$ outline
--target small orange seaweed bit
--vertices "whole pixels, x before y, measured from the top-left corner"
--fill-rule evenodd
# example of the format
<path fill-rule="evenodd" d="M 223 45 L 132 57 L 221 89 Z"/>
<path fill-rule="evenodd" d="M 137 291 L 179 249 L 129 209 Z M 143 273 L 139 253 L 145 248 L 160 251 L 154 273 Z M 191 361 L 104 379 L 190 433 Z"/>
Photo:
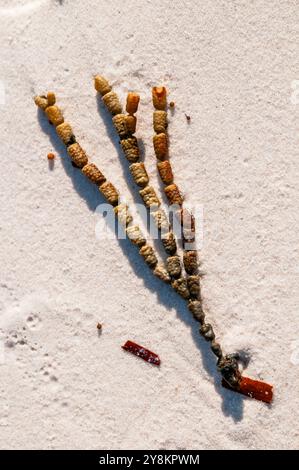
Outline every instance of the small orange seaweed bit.
<path fill-rule="evenodd" d="M 147 362 L 158 366 L 160 365 L 160 359 L 158 355 L 143 347 L 129 340 L 121 347 L 125 350 L 130 352 L 138 357 L 140 357 Z"/>
<path fill-rule="evenodd" d="M 224 380 L 222 380 L 222 384 L 224 387 L 237 392 L 254 399 L 262 401 L 266 403 L 271 403 L 273 398 L 273 386 L 263 382 L 251 379 L 247 377 L 242 377 L 239 384 L 237 388 L 233 388 Z"/>
<path fill-rule="evenodd" d="M 54 153 L 48 153 L 47 157 L 49 161 L 50 160 L 54 160 L 55 158 L 55 157 Z"/>
<path fill-rule="evenodd" d="M 140 99 L 140 98 L 139 94 L 133 92 L 129 92 L 127 96 L 126 109 L 127 113 L 131 115 L 135 114 L 137 111 Z"/>
<path fill-rule="evenodd" d="M 166 88 L 164 87 L 153 87 L 152 90 L 152 94 L 153 104 L 156 110 L 165 110 L 167 102 L 167 99 L 166 94 L 167 96 Z"/>

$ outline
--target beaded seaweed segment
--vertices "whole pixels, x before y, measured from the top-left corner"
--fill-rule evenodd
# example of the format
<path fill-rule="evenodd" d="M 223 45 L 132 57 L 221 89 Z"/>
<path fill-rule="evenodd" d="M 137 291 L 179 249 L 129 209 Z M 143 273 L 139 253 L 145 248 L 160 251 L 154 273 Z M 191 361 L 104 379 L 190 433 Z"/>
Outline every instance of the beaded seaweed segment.
<path fill-rule="evenodd" d="M 210 344 L 213 352 L 217 358 L 217 367 L 222 377 L 222 385 L 229 389 L 268 403 L 272 401 L 272 386 L 242 376 L 238 366 L 238 354 L 223 354 L 220 344 L 216 341 L 214 332 L 210 323 L 206 323 L 201 300 L 197 253 L 195 246 L 195 222 L 192 214 L 183 208 L 183 199 L 180 191 L 175 183 L 171 166 L 168 157 L 167 114 L 167 95 L 165 87 L 155 87 L 152 91 L 153 104 L 155 109 L 153 115 L 153 126 L 155 134 L 153 138 L 154 149 L 157 160 L 157 167 L 161 180 L 165 185 L 164 190 L 170 205 L 177 207 L 176 215 L 182 227 L 183 253 L 183 264 L 177 253 L 177 245 L 171 225 L 165 212 L 160 207 L 160 201 L 153 186 L 149 186 L 149 177 L 144 163 L 140 161 L 140 151 L 135 133 L 137 120 L 135 115 L 137 111 L 140 98 L 138 94 L 132 92 L 127 95 L 126 111 L 124 115 L 119 98 L 105 78 L 98 75 L 95 79 L 95 87 L 112 116 L 112 120 L 120 139 L 120 144 L 124 154 L 130 164 L 129 168 L 134 181 L 139 188 L 139 194 L 161 233 L 161 241 L 167 255 L 166 264 L 159 264 L 155 249 L 148 243 L 139 226 L 135 224 L 126 204 L 120 202 L 119 193 L 112 183 L 107 181 L 103 173 L 94 163 L 89 163 L 87 154 L 77 141 L 70 124 L 64 121 L 63 113 L 56 103 L 55 93 L 50 92 L 45 96 L 35 96 L 35 103 L 46 115 L 50 123 L 54 125 L 58 135 L 64 144 L 73 163 L 92 183 L 96 184 L 108 203 L 112 205 L 116 216 L 125 229 L 128 238 L 138 249 L 140 254 L 155 276 L 165 282 L 170 283 L 174 290 L 187 301 L 188 308 L 200 325 L 199 332 Z M 184 266 L 185 274 L 181 272 Z"/>

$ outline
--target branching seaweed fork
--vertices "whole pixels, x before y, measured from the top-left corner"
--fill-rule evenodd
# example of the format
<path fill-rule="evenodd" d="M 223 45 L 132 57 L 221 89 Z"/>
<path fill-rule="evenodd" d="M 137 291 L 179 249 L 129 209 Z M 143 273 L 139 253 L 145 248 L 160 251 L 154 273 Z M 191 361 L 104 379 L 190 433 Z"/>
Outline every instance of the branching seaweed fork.
<path fill-rule="evenodd" d="M 149 184 L 149 177 L 144 163 L 140 161 L 140 149 L 135 135 L 137 119 L 135 115 L 137 111 L 140 98 L 138 94 L 132 92 L 127 95 L 126 114 L 124 114 L 119 98 L 105 78 L 97 75 L 94 81 L 95 88 L 100 95 L 111 115 L 124 154 L 130 165 L 129 167 L 134 181 L 139 188 L 139 193 L 145 205 L 150 212 L 157 227 L 161 233 L 161 241 L 167 256 L 165 264 L 158 264 L 158 258 L 154 249 L 147 241 L 139 226 L 135 224 L 126 204 L 120 202 L 119 192 L 111 182 L 107 181 L 103 173 L 94 163 L 90 163 L 87 154 L 77 141 L 70 124 L 64 121 L 63 113 L 56 103 L 56 98 L 53 92 L 35 98 L 36 105 L 44 111 L 50 123 L 54 125 L 58 135 L 64 144 L 73 163 L 92 183 L 96 184 L 108 203 L 112 205 L 116 216 L 125 229 L 128 237 L 138 249 L 145 262 L 158 278 L 171 285 L 176 292 L 187 301 L 188 308 L 200 325 L 199 332 L 210 344 L 212 351 L 217 358 L 217 367 L 222 377 L 222 384 L 225 388 L 268 403 L 272 401 L 272 386 L 262 382 L 243 377 L 239 368 L 239 359 L 237 354 L 223 354 L 221 346 L 216 340 L 212 325 L 206 322 L 202 306 L 197 254 L 195 243 L 195 221 L 193 215 L 183 207 L 183 198 L 179 189 L 175 182 L 172 168 L 169 159 L 167 128 L 167 93 L 165 87 L 154 87 L 152 91 L 153 107 L 153 125 L 154 131 L 153 144 L 157 162 L 157 167 L 169 204 L 176 207 L 175 214 L 181 226 L 183 246 L 183 259 L 178 255 L 176 239 L 167 215 L 160 206 L 160 201 L 153 186 Z"/>

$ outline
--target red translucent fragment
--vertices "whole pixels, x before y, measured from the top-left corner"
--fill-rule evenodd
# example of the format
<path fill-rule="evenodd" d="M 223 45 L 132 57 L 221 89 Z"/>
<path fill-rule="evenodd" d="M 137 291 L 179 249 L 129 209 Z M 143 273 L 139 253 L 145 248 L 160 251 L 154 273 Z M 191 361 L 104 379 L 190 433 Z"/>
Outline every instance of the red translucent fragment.
<path fill-rule="evenodd" d="M 124 349 L 139 357 L 140 357 L 147 362 L 151 364 L 159 366 L 160 364 L 160 359 L 158 355 L 143 347 L 131 341 L 127 341 L 122 347 Z"/>
<path fill-rule="evenodd" d="M 242 377 L 238 387 L 233 389 L 225 380 L 222 380 L 222 386 L 228 389 L 242 394 L 251 398 L 262 401 L 267 403 L 271 403 L 273 396 L 273 386 L 263 382 L 254 380 L 246 377 Z"/>

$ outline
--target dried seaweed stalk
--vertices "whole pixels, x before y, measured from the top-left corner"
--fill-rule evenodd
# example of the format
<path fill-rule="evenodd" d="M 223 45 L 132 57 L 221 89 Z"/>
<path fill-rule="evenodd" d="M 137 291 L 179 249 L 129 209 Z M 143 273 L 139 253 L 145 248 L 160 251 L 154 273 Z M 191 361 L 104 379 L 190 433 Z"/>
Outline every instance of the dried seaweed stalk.
<path fill-rule="evenodd" d="M 177 252 L 177 247 L 175 237 L 170 227 L 166 214 L 159 207 L 161 203 L 154 189 L 150 184 L 149 177 L 144 163 L 140 162 L 140 152 L 137 139 L 134 135 L 136 128 L 136 124 L 137 120 L 135 114 L 137 112 L 140 99 L 139 94 L 130 91 L 127 96 L 126 109 L 127 115 L 122 114 L 114 115 L 112 118 L 115 128 L 120 138 L 120 142 L 126 156 L 131 164 L 129 167 L 134 180 L 137 185 L 142 188 L 139 192 L 145 206 L 149 209 L 158 228 L 161 232 L 163 246 L 167 254 L 172 256 Z M 94 82 L 95 88 L 98 92 L 104 101 L 106 90 L 111 90 L 108 92 L 112 94 L 112 88 L 104 77 L 97 75 Z M 132 148 L 135 148 L 134 158 L 132 158 Z M 100 87 L 98 83 L 105 84 L 105 87 Z M 160 275 L 160 270 L 154 274 Z M 163 218 L 163 225 L 160 223 Z M 109 111 L 111 112 L 110 108 L 107 106 Z M 170 272 L 167 273 L 172 277 Z M 116 97 L 117 95 L 113 92 Z"/>
<path fill-rule="evenodd" d="M 181 295 L 188 300 L 188 306 L 194 317 L 201 323 L 200 332 L 211 344 L 211 349 L 218 358 L 218 368 L 222 375 L 225 385 L 233 390 L 269 403 L 272 399 L 272 387 L 267 384 L 242 377 L 238 367 L 237 355 L 229 355 L 223 356 L 220 345 L 215 342 L 215 336 L 211 325 L 204 322 L 204 316 L 200 300 L 188 297 L 190 294 L 189 289 L 197 296 L 196 281 L 193 274 L 193 285 L 188 286 L 185 279 L 180 276 L 180 266 L 176 260 L 176 256 L 172 256 L 172 260 L 168 258 L 168 266 L 173 275 L 172 287 Z M 133 217 L 127 213 L 127 206 L 120 204 L 117 190 L 105 177 L 101 171 L 93 164 L 88 162 L 88 158 L 84 150 L 77 142 L 70 125 L 64 122 L 63 114 L 59 107 L 55 105 L 56 99 L 54 92 L 50 92 L 47 96 L 35 96 L 35 104 L 45 112 L 50 122 L 55 126 L 57 133 L 65 145 L 74 165 L 83 172 L 91 182 L 98 185 L 99 189 L 113 207 L 116 214 L 128 230 L 133 225 Z M 140 253 L 153 271 L 160 279 L 167 282 L 171 279 L 163 266 L 159 266 L 157 258 L 153 248 L 147 244 L 138 227 L 130 230 L 137 235 L 131 239 L 140 249 Z M 101 77 L 98 81 L 99 92 L 105 96 L 112 92 L 107 81 Z M 121 113 L 117 95 L 113 94 L 109 102 L 112 109 L 111 112 L 116 116 Z M 196 261 L 193 256 L 185 265 L 186 271 L 193 272 Z M 160 107 L 165 106 L 160 103 Z"/>
<path fill-rule="evenodd" d="M 184 265 L 187 275 L 187 285 L 189 292 L 189 309 L 193 314 L 194 317 L 200 324 L 199 332 L 206 340 L 210 342 L 212 351 L 218 357 L 218 367 L 224 378 L 231 386 L 235 386 L 239 382 L 241 375 L 239 371 L 237 361 L 223 355 L 221 346 L 215 339 L 215 335 L 212 326 L 205 321 L 205 315 L 202 308 L 200 288 L 200 279 L 198 271 L 197 251 L 195 245 L 195 221 L 193 215 L 183 208 L 183 198 L 181 192 L 178 187 L 174 182 L 174 178 L 169 156 L 167 130 L 168 126 L 167 115 L 167 92 L 165 87 L 152 87 L 152 97 L 154 109 L 153 116 L 153 126 L 155 133 L 153 140 L 154 148 L 157 159 L 157 168 L 161 179 L 165 186 L 164 190 L 170 205 L 174 205 L 179 207 L 176 214 L 181 224 L 184 253 L 183 258 Z M 167 148 L 161 149 L 167 142 Z M 192 249 L 186 249 L 192 244 Z"/>
<path fill-rule="evenodd" d="M 72 131 L 71 125 L 64 121 L 63 113 L 57 105 L 55 107 L 55 113 L 53 114 L 52 110 L 49 111 L 48 101 L 46 96 L 36 96 L 35 101 L 36 105 L 45 112 L 48 118 L 52 118 L 51 122 L 55 127 L 58 135 L 66 146 L 67 151 L 72 160 L 75 164 L 90 181 L 98 186 L 99 190 L 104 196 L 109 204 L 114 207 L 114 211 L 119 220 L 125 226 L 129 240 L 140 249 L 140 253 L 143 257 L 148 265 L 153 269 L 158 267 L 158 261 L 155 253 L 153 249 L 147 242 L 138 226 L 134 224 L 132 216 L 128 213 L 128 207 L 119 203 L 119 194 L 117 190 L 111 182 L 107 181 L 102 171 L 93 163 L 89 163 L 87 154 L 77 141 Z M 143 252 L 145 247 L 147 248 L 146 253 Z M 60 117 L 56 121 L 56 116 Z M 60 123 L 56 125 L 54 121 Z M 163 265 L 159 268 L 163 270 Z M 53 104 L 49 107 L 53 108 Z M 52 94 L 52 100 L 54 94 Z"/>

